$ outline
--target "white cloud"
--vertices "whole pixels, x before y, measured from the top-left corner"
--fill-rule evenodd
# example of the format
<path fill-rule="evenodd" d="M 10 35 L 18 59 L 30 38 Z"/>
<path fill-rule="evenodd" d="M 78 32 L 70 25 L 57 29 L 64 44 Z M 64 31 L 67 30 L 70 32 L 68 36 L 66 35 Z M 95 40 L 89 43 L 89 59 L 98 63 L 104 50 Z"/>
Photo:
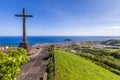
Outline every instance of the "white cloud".
<path fill-rule="evenodd" d="M 120 26 L 109 26 L 111 27 L 107 27 L 104 29 L 108 29 L 112 30 L 116 29 L 120 29 Z"/>

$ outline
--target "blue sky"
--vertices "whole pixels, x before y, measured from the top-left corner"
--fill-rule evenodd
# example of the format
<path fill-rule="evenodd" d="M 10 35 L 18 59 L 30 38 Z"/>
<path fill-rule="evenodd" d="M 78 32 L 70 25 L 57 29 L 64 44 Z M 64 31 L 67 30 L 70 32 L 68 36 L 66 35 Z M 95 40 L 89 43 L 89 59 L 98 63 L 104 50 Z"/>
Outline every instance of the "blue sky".
<path fill-rule="evenodd" d="M 27 14 L 31 14 L 35 17 L 31 18 L 27 18 L 27 35 L 30 36 L 120 36 L 120 0 L 0 0 L 0 36 L 21 36 L 22 34 L 22 18 L 16 17 L 13 15 L 17 14 L 21 14 L 22 12 L 22 8 L 26 8 Z"/>

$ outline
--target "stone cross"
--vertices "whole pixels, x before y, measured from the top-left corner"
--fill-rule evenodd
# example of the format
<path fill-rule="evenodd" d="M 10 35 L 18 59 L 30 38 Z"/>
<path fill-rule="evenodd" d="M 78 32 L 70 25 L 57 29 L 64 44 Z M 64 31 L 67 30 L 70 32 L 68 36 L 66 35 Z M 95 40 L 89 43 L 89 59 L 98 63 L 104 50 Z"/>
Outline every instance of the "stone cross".
<path fill-rule="evenodd" d="M 30 45 L 28 41 L 27 43 L 26 36 L 26 17 L 34 17 L 31 15 L 26 15 L 26 12 L 24 7 L 23 9 L 23 14 L 17 14 L 14 16 L 19 17 L 23 17 L 23 42 L 20 43 L 19 47 L 22 47 L 26 49 L 28 53 L 30 50 Z"/>
<path fill-rule="evenodd" d="M 26 11 L 24 7 L 23 9 L 23 14 L 17 14 L 14 16 L 19 17 L 23 17 L 23 42 L 26 42 L 26 17 L 34 17 L 31 15 L 26 15 Z"/>

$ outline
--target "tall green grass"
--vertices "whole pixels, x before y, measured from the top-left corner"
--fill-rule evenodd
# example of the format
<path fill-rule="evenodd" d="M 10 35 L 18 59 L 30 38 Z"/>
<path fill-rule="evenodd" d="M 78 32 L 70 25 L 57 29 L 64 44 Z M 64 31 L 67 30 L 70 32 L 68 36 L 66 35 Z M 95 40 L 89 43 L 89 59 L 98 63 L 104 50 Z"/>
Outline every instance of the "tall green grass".
<path fill-rule="evenodd" d="M 46 80 L 54 80 L 54 50 L 50 50 L 52 51 L 49 51 L 49 58 L 48 71 L 48 79 Z"/>
<path fill-rule="evenodd" d="M 120 80 L 120 76 L 117 75 L 97 65 L 88 60 L 85 59 L 81 57 L 76 55 L 69 52 L 64 51 L 60 50 L 55 50 L 56 59 L 57 65 L 58 79 L 61 80 Z"/>

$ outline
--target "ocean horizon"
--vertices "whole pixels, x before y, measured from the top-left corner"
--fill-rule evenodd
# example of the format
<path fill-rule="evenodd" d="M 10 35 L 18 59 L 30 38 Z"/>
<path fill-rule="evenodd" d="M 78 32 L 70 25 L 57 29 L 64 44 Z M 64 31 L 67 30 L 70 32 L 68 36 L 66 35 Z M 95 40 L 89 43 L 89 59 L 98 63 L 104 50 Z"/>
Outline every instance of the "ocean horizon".
<path fill-rule="evenodd" d="M 72 41 L 70 42 L 83 41 L 103 41 L 111 39 L 120 39 L 120 36 L 27 36 L 27 41 L 30 42 L 30 45 L 38 44 L 45 43 L 53 43 L 64 42 L 68 42 L 70 41 L 65 41 L 65 39 L 69 39 Z M 18 46 L 21 41 L 22 43 L 22 36 L 0 36 L 0 45 L 7 46 L 11 46 L 9 45 L 14 46 Z"/>

